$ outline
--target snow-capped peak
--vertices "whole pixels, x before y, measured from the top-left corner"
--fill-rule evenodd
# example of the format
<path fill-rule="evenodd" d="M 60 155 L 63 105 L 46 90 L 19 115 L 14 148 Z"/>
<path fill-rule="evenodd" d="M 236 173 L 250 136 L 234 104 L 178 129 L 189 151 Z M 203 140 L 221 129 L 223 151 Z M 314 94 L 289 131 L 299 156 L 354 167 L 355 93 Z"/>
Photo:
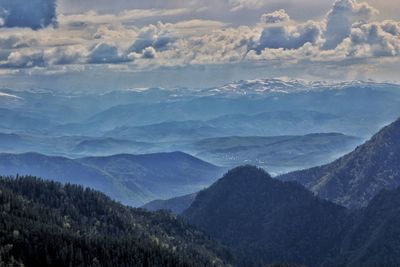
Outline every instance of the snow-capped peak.
<path fill-rule="evenodd" d="M 380 83 L 357 81 L 334 82 L 326 81 L 309 81 L 305 80 L 283 79 L 253 79 L 251 80 L 242 80 L 224 85 L 224 86 L 212 88 L 207 90 L 209 93 L 220 94 L 247 95 L 283 94 L 296 93 L 312 91 L 333 90 L 338 90 L 347 88 L 351 86 L 369 86 L 373 85 L 375 86 L 380 85 Z"/>

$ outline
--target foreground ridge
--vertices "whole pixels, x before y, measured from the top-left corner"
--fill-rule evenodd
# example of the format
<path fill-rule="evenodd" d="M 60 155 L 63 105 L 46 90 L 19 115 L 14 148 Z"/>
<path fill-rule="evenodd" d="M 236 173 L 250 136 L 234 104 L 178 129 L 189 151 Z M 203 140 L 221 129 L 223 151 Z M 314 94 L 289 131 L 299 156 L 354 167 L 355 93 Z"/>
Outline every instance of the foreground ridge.
<path fill-rule="evenodd" d="M 129 208 L 115 202 L 101 193 L 75 185 L 68 184 L 64 186 L 58 183 L 27 176 L 14 178 L 0 178 L 0 265 L 25 266 L 206 266 L 229 266 L 228 261 L 232 259 L 230 252 L 214 242 L 197 230 L 171 215 L 163 212 L 151 213 L 138 209 Z"/>

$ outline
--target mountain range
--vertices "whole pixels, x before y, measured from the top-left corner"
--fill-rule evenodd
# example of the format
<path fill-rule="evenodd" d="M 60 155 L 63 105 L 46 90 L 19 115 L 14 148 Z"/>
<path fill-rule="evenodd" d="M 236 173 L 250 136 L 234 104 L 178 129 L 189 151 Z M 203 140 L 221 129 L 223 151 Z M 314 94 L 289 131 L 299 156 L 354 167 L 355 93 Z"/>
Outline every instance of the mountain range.
<path fill-rule="evenodd" d="M 0 250 L 0 264 L 27 265 L 42 263 L 42 266 L 61 266 L 76 265 L 95 266 L 99 263 L 122 266 L 289 266 L 364 267 L 381 266 L 393 267 L 399 265 L 398 237 L 400 233 L 400 189 L 382 191 L 373 198 L 367 207 L 357 210 L 350 210 L 315 196 L 301 185 L 293 182 L 283 182 L 272 178 L 263 170 L 250 166 L 243 166 L 232 170 L 210 187 L 200 192 L 191 206 L 178 218 L 164 212 L 151 213 L 123 206 L 113 201 L 101 193 L 79 186 L 42 180 L 32 177 L 0 178 L 1 243 Z M 184 221 L 194 224 L 216 240 L 210 238 Z M 275 262 L 296 262 L 299 264 L 271 264 Z"/>
<path fill-rule="evenodd" d="M 100 138 L 81 136 L 71 136 L 53 137 L 38 135 L 7 133 L 0 133 L 0 149 L 3 153 L 16 154 L 34 152 L 47 155 L 74 158 L 78 158 L 90 156 L 109 156 L 119 154 L 142 154 L 157 153 L 169 151 L 182 151 L 217 165 L 229 168 L 244 164 L 254 164 L 264 167 L 274 174 L 286 172 L 324 164 L 348 152 L 361 143 L 363 139 L 336 133 L 309 134 L 302 136 L 229 136 L 196 140 L 185 140 L 190 134 L 177 127 L 174 131 L 179 132 L 182 139 L 165 142 L 160 138 L 147 136 L 148 142 L 141 142 L 110 137 Z M 166 131 L 160 130 L 156 136 L 167 135 Z M 201 131 L 196 134 L 200 138 Z M 145 136 L 146 131 L 141 132 Z"/>
<path fill-rule="evenodd" d="M 102 93 L 94 92 L 71 92 L 46 89 L 33 89 L 21 90 L 0 88 L 0 151 L 4 153 L 23 153 L 34 152 L 46 155 L 74 158 L 120 154 L 142 154 L 177 151 L 185 152 L 215 164 L 230 168 L 240 164 L 255 164 L 265 167 L 273 175 L 327 163 L 349 151 L 362 141 L 367 139 L 383 125 L 395 119 L 400 112 L 400 92 L 398 84 L 366 82 L 310 82 L 294 80 L 261 79 L 236 82 L 213 88 L 152 88 L 119 90 Z M 221 137 L 247 143 L 240 148 L 235 147 L 216 149 L 203 147 L 199 144 L 214 140 L 219 143 Z M 298 136 L 300 140 L 267 147 L 261 145 L 258 137 Z M 320 134 L 323 144 L 313 143 L 318 138 L 312 134 Z M 352 137 L 360 139 L 348 146 Z M 343 136 L 329 136 L 329 133 L 339 133 Z M 332 145 L 324 143 L 333 141 Z"/>
<path fill-rule="evenodd" d="M 304 169 L 308 167 L 318 166 L 336 159 L 338 155 L 342 155 L 354 149 L 354 147 L 362 142 L 359 138 L 336 133 L 322 133 L 320 134 L 310 134 L 302 136 L 270 136 L 266 137 L 258 136 L 234 136 L 204 139 L 187 145 L 183 150 L 188 152 L 200 158 L 214 163 L 218 165 L 232 168 L 236 166 L 247 164 L 256 165 L 264 168 L 272 174 L 283 173 L 293 170 Z"/>
<path fill-rule="evenodd" d="M 96 189 L 123 203 L 135 206 L 140 206 L 152 200 L 162 198 L 168 198 L 198 191 L 213 183 L 222 173 L 223 169 L 200 160 L 182 152 L 174 152 L 170 153 L 163 153 L 140 155 L 123 154 L 106 157 L 93 157 L 74 159 L 41 155 L 36 153 L 16 154 L 0 154 L 0 175 L 33 175 L 55 180 L 64 183 L 73 183 Z"/>
<path fill-rule="evenodd" d="M 400 265 L 399 256 L 400 212 L 399 208 L 400 190 L 382 191 L 370 201 L 367 207 L 353 211 L 325 200 L 321 200 L 301 185 L 291 182 L 283 182 L 272 178 L 264 171 L 255 167 L 243 166 L 232 170 L 210 187 L 198 193 L 193 203 L 182 215 L 188 222 L 197 226 L 224 244 L 240 251 L 264 264 L 275 262 L 295 262 L 311 266 L 344 266 L 349 267 L 368 266 L 396 266 Z"/>
<path fill-rule="evenodd" d="M 43 89 L 17 90 L 0 88 L 0 174 L 0 189 L 0 266 L 194 266 L 263 267 L 267 266 L 352 267 L 400 266 L 400 119 L 382 128 L 400 114 L 400 85 L 370 82 L 344 82 L 336 83 L 270 79 L 240 81 L 215 88 L 154 88 L 121 90 L 102 93 L 65 92 Z M 248 165 L 234 168 L 223 175 L 229 168 L 245 164 L 259 165 L 267 170 Z M 122 205 L 141 206 L 151 212 Z"/>
<path fill-rule="evenodd" d="M 320 198 L 328 200 L 351 209 L 358 209 L 367 206 L 371 199 L 383 189 L 393 190 L 400 186 L 400 141 L 400 118 L 382 129 L 369 140 L 363 144 L 359 146 L 353 151 L 326 165 L 311 168 L 280 175 L 275 178 L 284 181 L 294 181 L 303 185 Z M 171 201 L 168 199 L 149 203 L 143 207 L 151 210 L 166 209 L 174 211 L 181 211 L 190 206 L 192 199 L 183 196 Z M 222 141 L 219 145 L 223 146 Z"/>
<path fill-rule="evenodd" d="M 238 135 L 230 125 L 234 125 L 247 135 L 300 135 L 318 132 L 339 132 L 349 135 L 367 137 L 377 130 L 381 125 L 395 119 L 400 110 L 398 103 L 400 98 L 399 85 L 386 83 L 362 82 L 342 82 L 338 83 L 293 81 L 260 79 L 258 80 L 240 81 L 219 87 L 202 89 L 176 88 L 169 89 L 157 88 L 120 90 L 103 93 L 62 92 L 53 90 L 37 89 L 24 90 L 0 89 L 0 103 L 7 102 L 2 108 L 0 124 L 0 131 L 4 133 L 24 133 L 45 134 L 51 136 L 81 136 L 100 137 L 111 134 L 113 130 L 152 125 L 169 122 L 202 121 L 218 129 L 230 128 L 230 135 Z M 254 124 L 262 121 L 259 132 Z M 293 122 L 299 121 L 291 127 L 289 120 Z M 216 137 L 213 132 L 207 137 Z M 241 123 L 244 127 L 238 127 Z"/>

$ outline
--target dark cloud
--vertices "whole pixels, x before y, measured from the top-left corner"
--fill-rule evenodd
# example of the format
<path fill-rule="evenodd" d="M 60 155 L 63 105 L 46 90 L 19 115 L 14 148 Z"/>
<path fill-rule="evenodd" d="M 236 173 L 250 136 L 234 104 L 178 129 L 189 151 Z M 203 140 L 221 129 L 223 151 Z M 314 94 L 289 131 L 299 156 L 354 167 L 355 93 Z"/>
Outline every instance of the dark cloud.
<path fill-rule="evenodd" d="M 0 26 L 5 27 L 26 27 L 34 29 L 38 29 L 46 27 L 50 25 L 56 25 L 56 14 L 57 0 L 0 0 Z"/>

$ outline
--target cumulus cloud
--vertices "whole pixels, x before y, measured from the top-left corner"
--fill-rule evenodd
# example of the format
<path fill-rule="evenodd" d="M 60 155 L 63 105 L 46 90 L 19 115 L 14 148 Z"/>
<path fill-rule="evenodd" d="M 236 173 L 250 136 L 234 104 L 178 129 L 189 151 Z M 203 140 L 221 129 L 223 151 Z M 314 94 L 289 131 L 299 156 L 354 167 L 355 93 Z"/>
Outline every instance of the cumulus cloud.
<path fill-rule="evenodd" d="M 266 13 L 261 16 L 261 21 L 262 23 L 271 24 L 277 23 L 286 22 L 290 20 L 290 16 L 288 15 L 284 9 L 280 9 L 271 13 Z"/>
<path fill-rule="evenodd" d="M 99 43 L 94 46 L 91 50 L 87 56 L 87 62 L 93 64 L 115 63 L 118 63 L 125 62 L 128 60 L 122 52 L 120 52 L 117 46 L 113 44 L 101 43 Z"/>
<path fill-rule="evenodd" d="M 164 24 L 160 22 L 155 25 L 152 24 L 143 28 L 139 31 L 138 35 L 135 41 L 132 45 L 129 50 L 136 53 L 141 52 L 148 47 L 152 47 L 156 50 L 161 50 L 166 49 L 169 44 L 173 42 L 177 38 L 173 34 L 169 29 L 168 25 Z"/>
<path fill-rule="evenodd" d="M 400 56 L 400 44 L 399 23 L 387 21 L 382 23 L 375 23 L 365 24 L 357 28 L 352 29 L 348 42 L 343 43 L 348 46 L 349 55 L 356 57 L 372 57 L 395 56 Z"/>
<path fill-rule="evenodd" d="M 76 64 L 80 63 L 81 64 L 87 62 L 86 58 L 89 53 L 86 47 L 82 45 L 72 45 L 64 47 L 56 47 L 48 49 L 43 52 L 44 58 L 48 66 L 49 65 L 61 65 Z"/>
<path fill-rule="evenodd" d="M 350 35 L 352 26 L 355 23 L 364 23 L 369 22 L 373 15 L 378 13 L 378 10 L 377 10 L 366 3 L 359 3 L 355 0 L 337 0 L 330 11 L 327 15 L 326 35 L 326 41 L 324 47 L 326 49 L 333 49 L 339 44 L 347 37 Z"/>
<path fill-rule="evenodd" d="M 143 57 L 148 59 L 152 59 L 156 57 L 156 50 L 152 47 L 148 47 L 144 49 L 143 52 Z"/>
<path fill-rule="evenodd" d="M 258 50 L 261 50 L 267 48 L 272 48 L 276 49 L 280 48 L 287 49 L 296 49 L 301 47 L 307 43 L 316 44 L 321 36 L 321 26 L 317 23 L 311 21 L 304 24 L 297 25 L 295 26 L 287 25 L 269 26 L 264 29 L 260 38 Z"/>
<path fill-rule="evenodd" d="M 5 27 L 28 27 L 34 29 L 38 29 L 46 27 L 50 25 L 56 25 L 56 7 L 57 5 L 56 0 L 28 0 L 30 1 L 22 0 L 0 0 L 0 26 Z"/>
<path fill-rule="evenodd" d="M 41 67 L 45 67 L 46 63 L 43 55 L 43 51 L 39 50 L 33 50 L 29 49 L 29 50 L 18 51 L 14 51 L 9 54 L 6 61 L 2 62 L 0 62 L 0 66 L 7 68 L 24 68 Z"/>
<path fill-rule="evenodd" d="M 36 69 L 73 68 L 85 66 L 100 68 L 103 63 L 108 68 L 124 68 L 124 70 L 139 71 L 145 69 L 154 69 L 158 67 L 171 67 L 196 65 L 265 63 L 266 64 L 304 64 L 349 65 L 373 59 L 393 58 L 398 60 L 400 43 L 400 23 L 395 21 L 374 21 L 374 15 L 378 12 L 369 5 L 351 0 L 337 0 L 323 19 L 316 21 L 300 22 L 290 18 L 289 13 L 282 9 L 262 15 L 259 23 L 251 26 L 239 26 L 218 21 L 197 19 L 173 22 L 136 24 L 137 17 L 154 15 L 156 11 L 130 11 L 120 12 L 121 16 L 118 20 L 115 15 L 92 12 L 78 15 L 59 15 L 59 28 L 50 27 L 37 31 L 30 29 L 3 29 L 0 33 L 0 68 L 7 69 L 30 68 Z"/>

